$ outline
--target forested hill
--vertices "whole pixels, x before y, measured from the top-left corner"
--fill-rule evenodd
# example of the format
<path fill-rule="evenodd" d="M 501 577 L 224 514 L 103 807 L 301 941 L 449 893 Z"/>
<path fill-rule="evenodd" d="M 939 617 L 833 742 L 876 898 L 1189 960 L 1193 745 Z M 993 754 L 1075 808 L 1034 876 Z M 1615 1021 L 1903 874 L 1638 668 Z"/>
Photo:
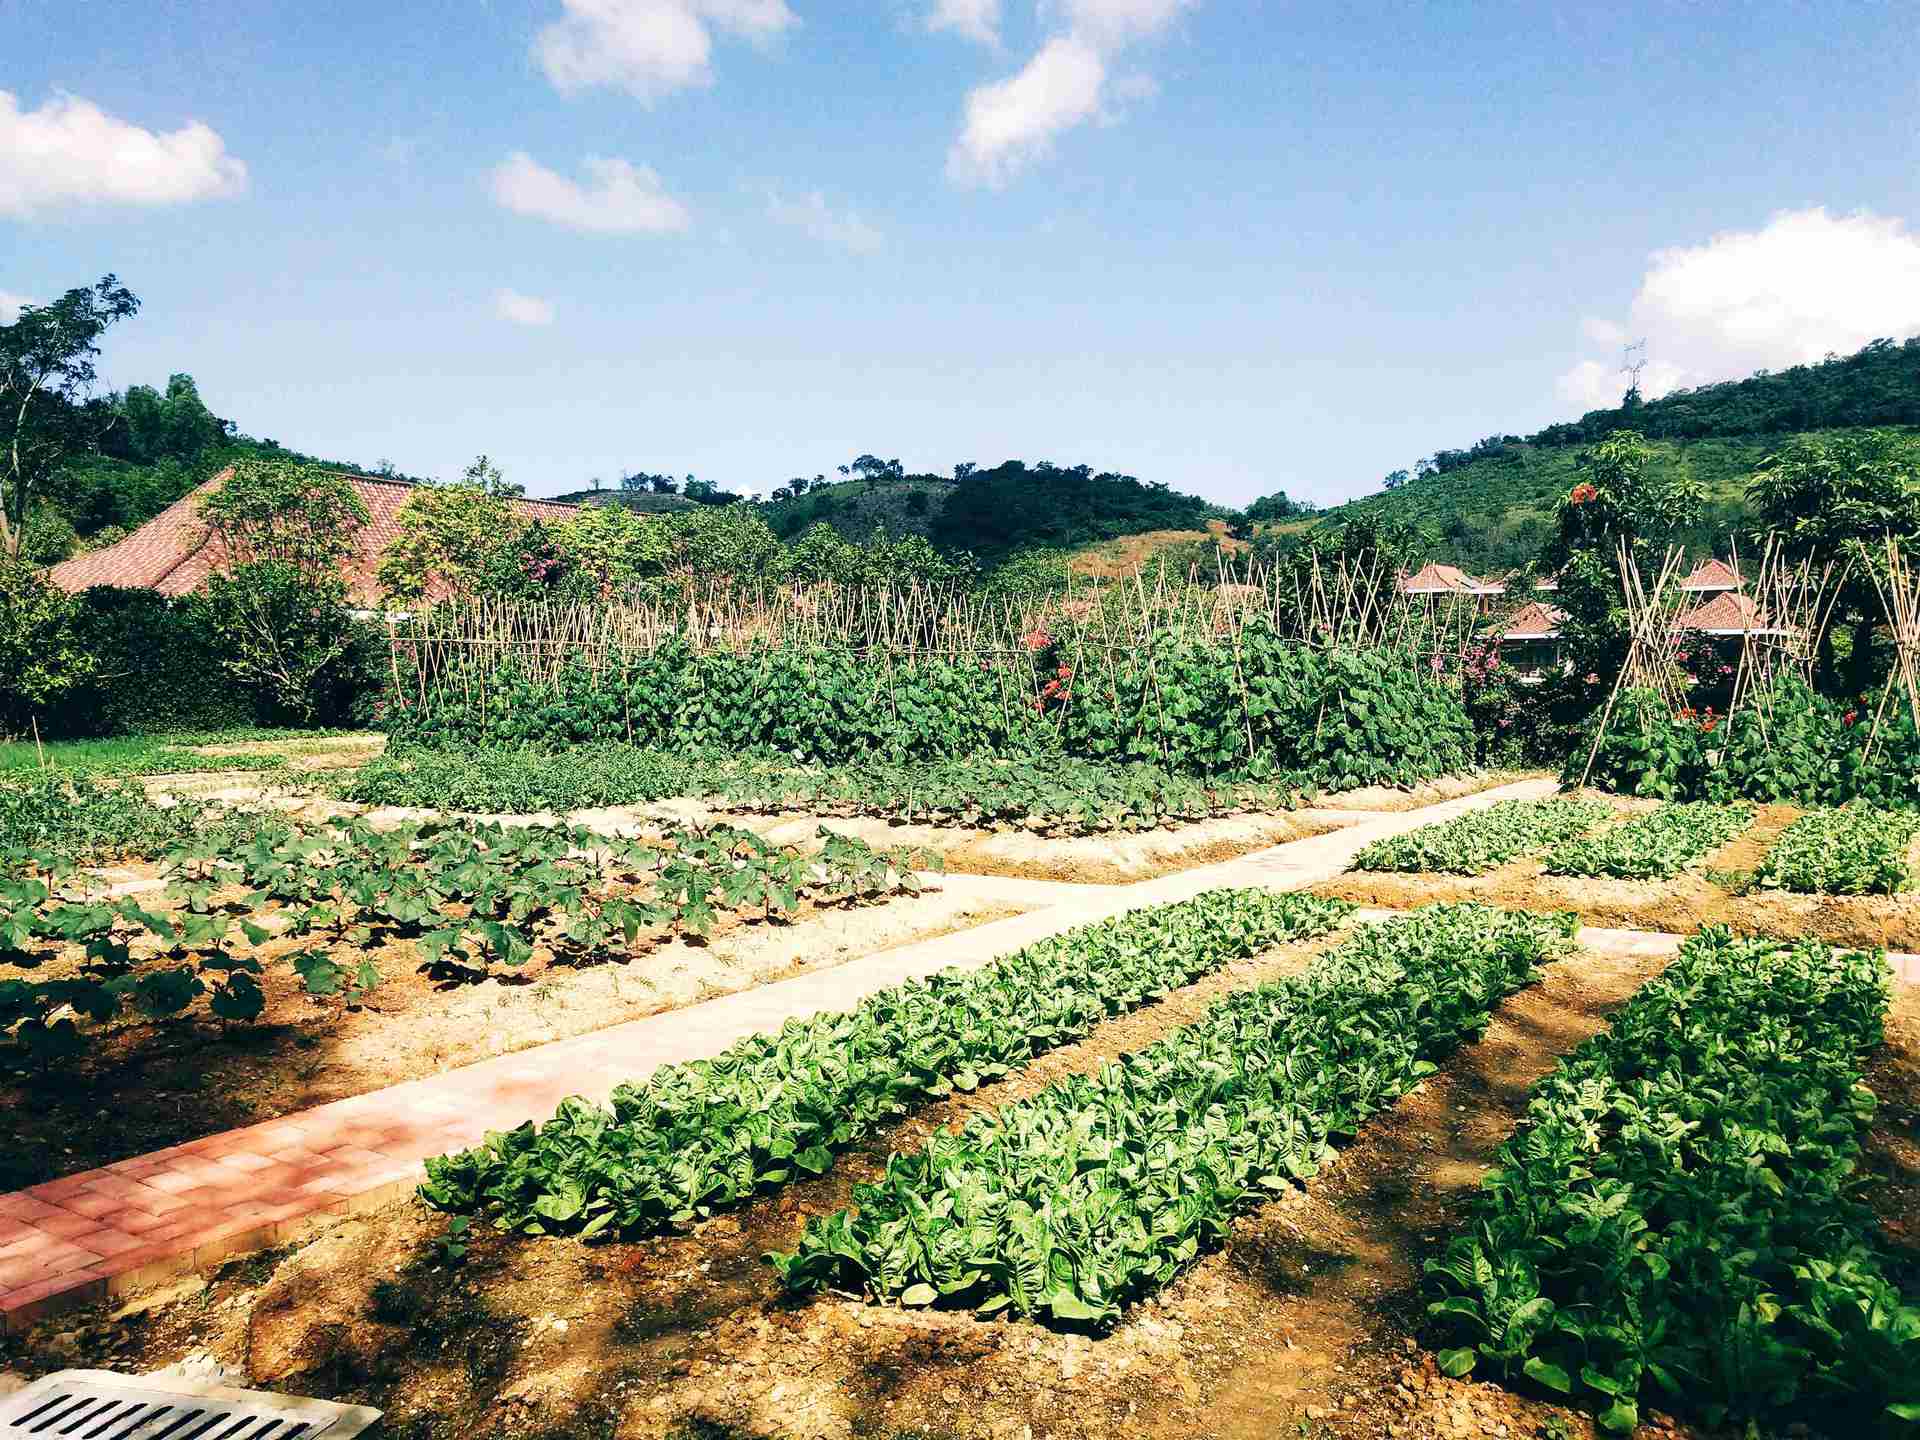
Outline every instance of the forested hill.
<path fill-rule="evenodd" d="M 1577 481 L 1578 458 L 1589 444 L 1619 429 L 1634 429 L 1653 440 L 1653 466 L 1683 472 L 1700 481 L 1710 501 L 1698 540 L 1707 540 L 1744 521 L 1744 485 L 1755 464 L 1789 435 L 1811 430 L 1869 426 L 1920 428 L 1920 336 L 1902 342 L 1876 341 L 1853 355 L 1672 394 L 1650 402 L 1635 401 L 1547 427 L 1531 436 L 1493 435 L 1465 449 L 1439 450 L 1413 470 L 1389 477 L 1387 490 L 1273 528 L 1283 534 L 1342 524 L 1360 514 L 1411 522 L 1432 535 L 1437 552 L 1471 570 L 1495 570 L 1532 560 L 1553 528 L 1558 502 Z"/>
<path fill-rule="evenodd" d="M 1231 514 L 1202 498 L 1122 474 L 1094 472 L 1091 467 L 1009 461 L 988 469 L 969 464 L 956 465 L 953 478 L 883 469 L 840 482 L 820 483 L 791 496 L 781 494 L 762 509 L 776 533 L 787 538 L 815 523 L 829 523 L 852 539 L 864 539 L 877 527 L 895 535 L 917 531 L 949 553 L 966 552 L 990 567 L 1018 550 L 1067 549 L 1128 535 L 1167 530 L 1199 531 L 1210 518 Z"/>

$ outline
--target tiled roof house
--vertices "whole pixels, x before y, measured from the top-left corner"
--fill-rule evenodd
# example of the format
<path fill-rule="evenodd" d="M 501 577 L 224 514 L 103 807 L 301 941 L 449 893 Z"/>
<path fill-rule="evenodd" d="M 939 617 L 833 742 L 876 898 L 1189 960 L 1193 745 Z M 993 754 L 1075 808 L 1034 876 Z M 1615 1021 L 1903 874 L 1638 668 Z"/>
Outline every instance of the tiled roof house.
<path fill-rule="evenodd" d="M 1403 593 L 1411 595 L 1452 595 L 1485 597 L 1503 594 L 1506 587 L 1502 583 L 1482 580 L 1452 565 L 1430 561 L 1417 572 L 1403 580 L 1400 587 Z"/>
<path fill-rule="evenodd" d="M 232 471 L 223 471 L 115 544 L 60 562 L 48 572 L 52 582 L 73 593 L 99 586 L 151 589 L 166 595 L 184 595 L 199 589 L 221 562 L 220 549 L 197 514 L 202 498 L 223 483 Z M 354 553 L 346 560 L 343 571 L 353 603 L 372 607 L 382 599 L 375 573 L 381 554 L 400 535 L 399 511 L 416 487 L 409 482 L 362 476 L 347 476 L 370 517 L 356 535 Z M 562 520 L 579 513 L 579 507 L 551 501 L 516 499 L 511 504 L 526 519 Z"/>
<path fill-rule="evenodd" d="M 1742 589 L 1744 583 L 1738 572 L 1724 561 L 1711 557 L 1702 562 L 1678 584 L 1681 591 L 1697 594 L 1716 594 Z"/>

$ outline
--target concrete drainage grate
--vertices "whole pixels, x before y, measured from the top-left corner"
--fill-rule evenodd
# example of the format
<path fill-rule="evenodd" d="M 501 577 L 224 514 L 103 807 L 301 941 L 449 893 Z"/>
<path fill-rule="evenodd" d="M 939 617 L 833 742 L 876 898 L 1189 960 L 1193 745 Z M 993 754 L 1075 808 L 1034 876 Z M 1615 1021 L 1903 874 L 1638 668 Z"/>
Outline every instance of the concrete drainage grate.
<path fill-rule="evenodd" d="M 245 1440 L 349 1440 L 380 1418 L 380 1410 L 160 1376 L 131 1377 L 99 1370 L 67 1370 L 45 1377 L 0 1399 L 0 1440 Z"/>

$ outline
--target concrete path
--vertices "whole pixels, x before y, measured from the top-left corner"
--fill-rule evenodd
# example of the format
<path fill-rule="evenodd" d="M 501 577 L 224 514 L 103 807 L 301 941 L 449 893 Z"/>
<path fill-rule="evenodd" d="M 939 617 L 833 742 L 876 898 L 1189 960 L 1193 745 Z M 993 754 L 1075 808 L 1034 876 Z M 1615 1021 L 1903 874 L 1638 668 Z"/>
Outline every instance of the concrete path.
<path fill-rule="evenodd" d="M 947 968 L 971 969 L 1050 935 L 1145 905 L 1181 900 L 1213 888 L 1247 886 L 1294 890 L 1336 877 L 1367 842 L 1510 799 L 1549 795 L 1551 781 L 1523 781 L 1414 811 L 1374 816 L 1341 830 L 1287 843 L 1234 860 L 1124 886 L 1088 886 L 967 876 L 948 877 L 953 886 L 1037 907 L 1016 916 L 628 1023 L 416 1080 L 0 1196 L 0 1323 L 15 1329 L 53 1310 L 122 1293 L 308 1234 L 341 1215 L 374 1208 L 413 1189 L 427 1157 L 473 1145 L 487 1132 L 546 1118 L 567 1095 L 603 1098 L 620 1082 L 642 1080 L 661 1064 L 712 1056 L 744 1037 L 820 1011 L 847 1009 L 881 988 Z M 1674 937 L 1645 937 L 1647 943 L 1678 944 Z"/>

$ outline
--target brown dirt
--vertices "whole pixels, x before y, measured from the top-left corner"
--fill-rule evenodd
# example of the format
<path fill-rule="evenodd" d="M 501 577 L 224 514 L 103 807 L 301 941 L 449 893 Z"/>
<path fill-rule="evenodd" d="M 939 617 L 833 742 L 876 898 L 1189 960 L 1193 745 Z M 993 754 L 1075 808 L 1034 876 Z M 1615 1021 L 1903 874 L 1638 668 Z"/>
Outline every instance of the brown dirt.
<path fill-rule="evenodd" d="M 623 960 L 579 967 L 557 962 L 543 949 L 519 971 L 501 969 L 484 978 L 429 970 L 420 964 L 412 941 L 389 944 L 374 955 L 385 979 L 360 1007 L 306 994 L 298 976 L 276 957 L 295 942 L 271 942 L 261 952 L 267 1009 L 251 1026 L 223 1028 L 200 1012 L 165 1021 L 128 1023 L 99 1034 L 84 1057 L 44 1078 L 31 1071 L 0 1074 L 0 1192 L 503 1054 L 584 1033 L 1020 913 L 1021 904 L 937 889 L 858 907 L 808 905 L 790 923 L 724 916 L 708 940 L 642 935 Z"/>
<path fill-rule="evenodd" d="M 1162 530 L 1137 533 L 1087 547 L 1069 558 L 1069 567 L 1074 573 L 1094 578 L 1111 579 L 1131 577 L 1155 561 L 1161 552 L 1169 548 L 1198 541 L 1214 541 L 1232 553 L 1244 550 L 1247 543 L 1228 536 L 1226 521 L 1209 521 L 1203 530 Z"/>
<path fill-rule="evenodd" d="M 1920 891 L 1893 896 L 1827 896 L 1762 890 L 1742 895 L 1707 876 L 1750 875 L 1782 830 L 1803 812 L 1787 804 L 1758 807 L 1755 821 L 1747 831 L 1674 879 L 1641 881 L 1545 875 L 1539 857 L 1519 860 L 1481 876 L 1411 875 L 1354 871 L 1313 888 L 1317 893 L 1388 908 L 1406 908 L 1438 901 L 1476 900 L 1506 907 L 1539 910 L 1575 909 L 1587 924 L 1688 934 L 1707 924 L 1726 924 L 1738 932 L 1793 938 L 1807 936 L 1842 945 L 1880 947 L 1902 951 L 1920 950 Z"/>
<path fill-rule="evenodd" d="M 351 1221 L 301 1252 L 234 1264 L 204 1288 L 195 1280 L 130 1309 L 50 1322 L 0 1355 L 26 1372 L 104 1360 L 145 1368 L 200 1353 L 295 1391 L 382 1405 L 400 1435 L 458 1435 L 1083 1437 L 1593 1436 L 1586 1417 L 1487 1385 L 1445 1380 L 1420 1348 L 1420 1263 L 1460 1219 L 1463 1204 L 1523 1108 L 1527 1087 L 1661 965 L 1587 953 L 1549 968 L 1544 983 L 1508 1000 L 1484 1039 L 1380 1119 L 1319 1178 L 1238 1222 L 1227 1249 L 1207 1256 L 1105 1337 L 866 1304 L 844 1296 L 792 1302 L 776 1292 L 758 1254 L 791 1243 L 806 1215 L 833 1208 L 898 1145 L 1162 1034 L 1223 990 L 1294 970 L 1318 947 L 1293 947 L 1236 967 L 1049 1056 L 1011 1082 L 928 1110 L 848 1155 L 832 1173 L 676 1237 L 604 1247 L 483 1237 L 461 1268 L 440 1266 L 430 1248 L 440 1223 L 407 1204 Z M 1886 1097 L 1872 1167 L 1890 1179 L 1874 1197 L 1897 1237 L 1920 1211 L 1920 1174 L 1911 1122 L 1920 1104 L 1920 990 L 1906 987 L 1872 1076 Z M 1643 1433 L 1697 1433 L 1657 1419 Z"/>

